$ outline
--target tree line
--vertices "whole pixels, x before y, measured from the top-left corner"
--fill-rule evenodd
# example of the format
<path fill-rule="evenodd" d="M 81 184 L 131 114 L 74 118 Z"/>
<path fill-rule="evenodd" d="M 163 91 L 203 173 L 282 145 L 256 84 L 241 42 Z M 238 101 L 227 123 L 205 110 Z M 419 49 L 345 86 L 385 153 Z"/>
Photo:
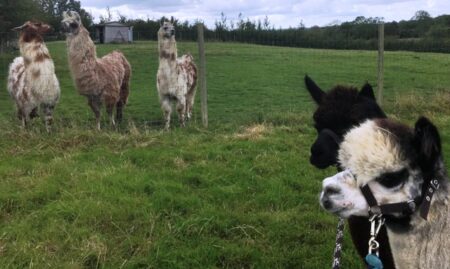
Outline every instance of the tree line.
<path fill-rule="evenodd" d="M 371 50 L 377 48 L 378 32 L 378 25 L 383 22 L 383 18 L 358 16 L 352 21 L 340 23 L 335 23 L 322 27 L 315 26 L 306 28 L 301 21 L 297 26 L 286 29 L 275 28 L 267 16 L 261 20 L 251 20 L 240 13 L 236 21 L 230 20 L 223 12 L 212 28 L 206 28 L 204 32 L 206 41 L 241 42 L 268 45 L 314 48 L 343 49 L 362 49 Z M 417 11 L 411 19 L 385 23 L 385 50 L 394 50 L 425 51 L 432 52 L 450 52 L 450 15 L 443 15 L 433 18 L 427 11 Z M 0 0 L 0 33 L 4 33 L 30 19 L 38 19 L 46 22 L 53 26 L 56 36 L 60 31 L 60 24 L 64 10 L 74 10 L 80 13 L 83 23 L 95 36 L 94 25 L 94 17 L 81 7 L 80 0 Z M 115 17 L 107 7 L 107 15 L 99 18 L 101 23 L 112 21 L 117 21 L 134 27 L 134 36 L 136 40 L 156 40 L 159 27 L 164 20 L 173 20 L 177 30 L 177 39 L 182 40 L 190 40 L 195 41 L 197 37 L 197 24 L 200 20 L 191 22 L 165 17 L 157 19 L 131 19 L 117 12 Z"/>
<path fill-rule="evenodd" d="M 60 33 L 62 14 L 64 11 L 71 10 L 76 11 L 80 14 L 83 24 L 89 27 L 93 25 L 93 18 L 90 13 L 89 13 L 81 7 L 80 1 L 72 0 L 0 0 L 0 33 L 9 33 L 12 28 L 22 25 L 25 21 L 32 20 L 37 20 L 45 22 L 51 25 L 55 33 Z"/>
<path fill-rule="evenodd" d="M 375 50 L 378 46 L 378 25 L 383 22 L 383 18 L 358 16 L 352 21 L 332 24 L 322 27 L 315 26 L 307 28 L 301 21 L 298 26 L 285 29 L 278 29 L 273 26 L 267 16 L 262 20 L 253 21 L 239 13 L 237 21 L 228 20 L 225 14 L 221 13 L 221 18 L 216 21 L 213 29 L 205 29 L 205 39 L 209 41 L 240 42 L 268 45 L 314 48 L 339 49 L 356 49 Z M 385 50 L 391 50 L 424 51 L 429 52 L 450 52 L 450 15 L 443 15 L 433 18 L 427 11 L 417 11 L 413 17 L 409 20 L 396 21 L 384 23 L 385 27 Z M 119 14 L 120 21 L 134 27 L 135 38 L 139 40 L 156 40 L 161 21 L 170 19 L 165 17 L 155 20 L 129 19 Z M 183 40 L 190 40 L 195 41 L 197 37 L 197 29 L 196 24 L 201 21 L 190 22 L 178 20 L 170 17 L 174 21 L 177 31 L 177 38 Z"/>

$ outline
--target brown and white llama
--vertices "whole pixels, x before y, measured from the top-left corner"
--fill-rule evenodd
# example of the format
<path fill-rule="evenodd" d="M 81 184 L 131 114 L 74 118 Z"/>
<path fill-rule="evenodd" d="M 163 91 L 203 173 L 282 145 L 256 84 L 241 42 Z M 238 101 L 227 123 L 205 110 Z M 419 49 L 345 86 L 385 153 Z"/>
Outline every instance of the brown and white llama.
<path fill-rule="evenodd" d="M 344 137 L 339 149 L 338 160 L 344 171 L 324 180 L 320 200 L 321 206 L 328 211 L 341 217 L 362 216 L 368 217 L 370 214 L 383 215 L 396 268 L 400 269 L 413 268 L 427 269 L 432 268 L 450 268 L 450 192 L 447 174 L 442 155 L 440 138 L 437 128 L 427 119 L 422 117 L 416 123 L 414 129 L 388 119 L 369 120 L 349 131 Z"/>
<path fill-rule="evenodd" d="M 13 29 L 20 32 L 19 44 L 21 57 L 15 58 L 9 69 L 8 84 L 7 90 L 16 103 L 17 115 L 22 122 L 22 126 L 25 127 L 30 119 L 38 116 L 39 106 L 44 117 L 47 131 L 49 131 L 53 120 L 53 112 L 60 96 L 60 88 L 58 80 L 55 74 L 54 64 L 42 37 L 42 35 L 50 31 L 51 27 L 41 22 L 36 22 L 28 21 L 21 26 Z"/>
<path fill-rule="evenodd" d="M 116 107 L 116 121 L 120 122 L 122 118 L 122 112 L 124 107 L 127 103 L 129 92 L 129 86 L 131 74 L 131 66 L 123 54 L 119 51 L 115 51 L 100 58 L 97 58 L 95 46 L 89 35 L 89 33 L 82 24 L 79 14 L 73 11 L 63 12 L 62 27 L 66 33 L 69 65 L 71 72 L 79 93 L 87 97 L 88 103 L 95 115 L 97 129 L 100 130 L 100 110 L 103 102 L 104 103 L 112 125 L 116 125 L 113 115 L 113 111 Z"/>
<path fill-rule="evenodd" d="M 158 31 L 159 65 L 157 76 L 157 88 L 159 95 L 160 104 L 164 114 L 166 130 L 170 128 L 170 121 L 172 109 L 171 101 L 176 101 L 176 106 L 181 126 L 185 126 L 186 117 L 190 120 L 192 113 L 196 90 L 197 68 L 193 61 L 192 55 L 186 54 L 179 58 L 177 56 L 177 49 L 175 37 L 175 28 L 172 23 L 165 21 Z"/>

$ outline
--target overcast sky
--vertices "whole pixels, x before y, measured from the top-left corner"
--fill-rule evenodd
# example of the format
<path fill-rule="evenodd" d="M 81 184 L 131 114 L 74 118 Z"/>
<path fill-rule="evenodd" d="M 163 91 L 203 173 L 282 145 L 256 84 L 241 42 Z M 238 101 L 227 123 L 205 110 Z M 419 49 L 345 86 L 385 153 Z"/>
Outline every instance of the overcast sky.
<path fill-rule="evenodd" d="M 236 21 L 238 14 L 242 13 L 244 17 L 253 20 L 262 19 L 267 15 L 271 23 L 277 27 L 286 28 L 290 26 L 298 26 L 301 21 L 308 27 L 316 25 L 322 26 L 337 22 L 352 21 L 356 16 L 375 17 L 382 17 L 387 21 L 409 20 L 417 10 L 424 10 L 429 12 L 433 17 L 444 14 L 450 14 L 450 0 L 296 0 L 285 0 L 281 1 L 265 0 L 184 0 L 81 0 L 82 7 L 91 13 L 97 22 L 101 14 L 105 16 L 108 5 L 115 18 L 118 12 L 130 18 L 154 19 L 164 16 L 174 16 L 182 20 L 188 20 L 192 22 L 197 19 L 202 19 L 209 27 L 214 26 L 214 21 L 220 19 L 220 13 L 224 12 L 228 19 Z"/>

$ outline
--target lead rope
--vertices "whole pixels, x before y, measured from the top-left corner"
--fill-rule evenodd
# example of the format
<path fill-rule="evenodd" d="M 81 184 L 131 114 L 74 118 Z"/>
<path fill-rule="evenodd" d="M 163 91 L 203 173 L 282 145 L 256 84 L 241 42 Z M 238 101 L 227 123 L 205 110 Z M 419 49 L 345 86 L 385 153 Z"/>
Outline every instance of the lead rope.
<path fill-rule="evenodd" d="M 371 224 L 370 237 L 368 244 L 368 253 L 365 259 L 367 266 L 368 269 L 383 269 L 383 265 L 379 257 L 379 243 L 376 239 L 377 236 L 381 228 L 384 224 L 385 220 L 380 213 L 379 215 L 375 215 L 371 216 L 369 220 Z"/>
<path fill-rule="evenodd" d="M 342 248 L 344 233 L 345 221 L 343 218 L 339 218 L 339 221 L 337 227 L 336 240 L 334 252 L 333 259 L 332 269 L 340 269 L 340 262 L 341 258 Z"/>

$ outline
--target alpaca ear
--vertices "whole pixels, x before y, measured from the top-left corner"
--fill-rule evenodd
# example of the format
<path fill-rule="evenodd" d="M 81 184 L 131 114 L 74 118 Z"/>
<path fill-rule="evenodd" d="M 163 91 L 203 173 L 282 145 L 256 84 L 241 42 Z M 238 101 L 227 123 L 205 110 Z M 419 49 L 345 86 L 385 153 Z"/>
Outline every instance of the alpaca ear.
<path fill-rule="evenodd" d="M 441 155 L 441 141 L 439 133 L 436 127 L 425 117 L 421 117 L 415 124 L 414 137 L 414 145 L 418 154 L 418 163 L 422 169 L 423 172 L 432 174 L 436 168 L 436 164 Z"/>
<path fill-rule="evenodd" d="M 306 74 L 304 79 L 306 87 L 312 97 L 317 104 L 321 104 L 322 101 L 324 96 L 325 96 L 325 92 L 317 86 L 315 82 L 307 75 Z"/>
<path fill-rule="evenodd" d="M 359 96 L 363 96 L 373 100 L 376 101 L 376 100 L 373 88 L 372 87 L 367 81 L 363 86 L 360 92 L 359 91 Z"/>

